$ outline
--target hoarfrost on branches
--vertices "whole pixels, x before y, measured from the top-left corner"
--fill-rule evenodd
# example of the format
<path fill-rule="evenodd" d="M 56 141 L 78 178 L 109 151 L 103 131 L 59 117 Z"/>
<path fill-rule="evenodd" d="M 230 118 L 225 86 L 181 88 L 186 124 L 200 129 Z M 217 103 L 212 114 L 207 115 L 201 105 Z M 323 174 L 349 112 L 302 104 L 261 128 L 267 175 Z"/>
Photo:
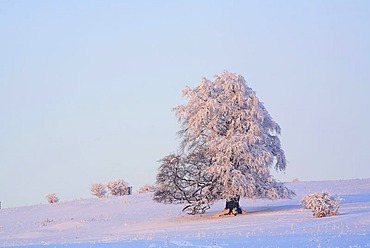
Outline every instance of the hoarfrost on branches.
<path fill-rule="evenodd" d="M 110 191 L 111 195 L 118 196 L 128 195 L 129 194 L 128 183 L 120 179 L 117 180 L 109 182 L 107 186 L 109 191 Z"/>
<path fill-rule="evenodd" d="M 46 197 L 46 198 L 49 204 L 57 203 L 59 202 L 59 198 L 57 197 L 55 193 L 51 194 L 47 194 Z"/>
<path fill-rule="evenodd" d="M 282 198 L 290 198 L 294 193 L 272 177 L 269 170 L 273 168 L 278 171 L 285 171 L 287 163 L 279 138 L 281 130 L 279 125 L 274 121 L 242 76 L 226 71 L 220 75 L 216 75 L 214 82 L 204 78 L 198 87 L 186 88 L 182 93 L 189 101 L 184 105 L 180 105 L 174 109 L 181 125 L 179 134 L 182 139 L 180 150 L 177 154 L 171 154 L 163 158 L 157 176 L 157 189 L 155 193 L 154 200 L 165 203 L 186 203 L 185 209 L 193 214 L 205 212 L 217 199 L 234 199 L 238 197 L 275 199 Z"/>
<path fill-rule="evenodd" d="M 92 194 L 93 195 L 99 198 L 102 198 L 106 196 L 107 192 L 106 185 L 101 183 L 95 183 L 90 186 L 90 190 Z"/>
<path fill-rule="evenodd" d="M 326 192 L 321 192 L 323 193 L 316 193 L 310 194 L 304 197 L 301 201 L 302 205 L 306 208 L 312 210 L 313 216 L 318 218 L 336 215 L 338 211 L 339 207 L 340 199 L 330 195 Z"/>
<path fill-rule="evenodd" d="M 155 192 L 156 189 L 155 185 L 150 184 L 146 184 L 141 187 L 140 188 L 138 191 L 138 193 L 144 193 L 151 192 Z"/>

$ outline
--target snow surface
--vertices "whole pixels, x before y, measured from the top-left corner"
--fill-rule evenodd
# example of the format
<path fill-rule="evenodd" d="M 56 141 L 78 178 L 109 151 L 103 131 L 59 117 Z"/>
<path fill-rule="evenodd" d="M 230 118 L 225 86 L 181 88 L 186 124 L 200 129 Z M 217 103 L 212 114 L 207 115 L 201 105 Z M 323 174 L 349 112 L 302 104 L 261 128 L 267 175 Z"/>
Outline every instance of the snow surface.
<path fill-rule="evenodd" d="M 181 212 L 182 205 L 163 205 L 152 200 L 152 193 L 136 194 L 129 196 L 77 200 L 73 201 L 5 209 L 0 210 L 0 247 L 74 247 L 78 248 L 85 247 L 200 247 L 370 247 L 370 179 L 286 183 L 288 187 L 296 191 L 297 195 L 294 199 L 273 201 L 267 200 L 252 200 L 242 199 L 241 204 L 248 213 L 234 217 L 214 217 L 218 212 L 224 208 L 224 201 L 217 202 L 206 214 L 198 216 L 191 216 Z M 325 191 L 333 195 L 337 194 L 342 199 L 338 216 L 323 218 L 313 218 L 311 211 L 303 208 L 299 202 L 306 194 Z"/>

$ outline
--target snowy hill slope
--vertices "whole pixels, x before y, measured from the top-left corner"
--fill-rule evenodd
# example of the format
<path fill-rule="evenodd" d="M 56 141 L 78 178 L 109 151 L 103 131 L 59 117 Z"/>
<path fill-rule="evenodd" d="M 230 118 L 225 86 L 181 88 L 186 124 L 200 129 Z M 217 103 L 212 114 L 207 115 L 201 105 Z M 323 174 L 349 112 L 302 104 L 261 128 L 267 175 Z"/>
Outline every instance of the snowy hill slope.
<path fill-rule="evenodd" d="M 249 213 L 233 217 L 215 217 L 216 213 L 223 209 L 224 201 L 217 202 L 205 215 L 197 216 L 191 216 L 181 213 L 182 205 L 163 205 L 152 201 L 152 194 L 135 194 L 131 196 L 78 200 L 48 205 L 46 204 L 0 210 L 0 247 L 40 245 L 54 244 L 50 247 L 180 247 L 184 246 L 203 247 L 261 247 L 265 246 L 274 247 L 319 247 L 347 247 L 351 246 L 364 247 L 370 247 L 370 179 L 307 182 L 287 183 L 288 187 L 296 191 L 297 195 L 294 199 L 274 201 L 264 200 L 241 200 L 241 205 Z M 307 193 L 326 191 L 332 194 L 336 194 L 343 199 L 340 205 L 339 215 L 320 219 L 312 217 L 311 211 L 302 208 L 299 202 Z"/>

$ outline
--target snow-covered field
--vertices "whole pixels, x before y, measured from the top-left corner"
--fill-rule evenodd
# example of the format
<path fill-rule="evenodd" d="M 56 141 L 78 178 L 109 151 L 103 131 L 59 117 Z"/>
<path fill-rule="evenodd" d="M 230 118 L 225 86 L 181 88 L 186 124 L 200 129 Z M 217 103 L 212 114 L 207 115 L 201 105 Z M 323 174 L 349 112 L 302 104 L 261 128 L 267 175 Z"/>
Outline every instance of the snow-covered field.
<path fill-rule="evenodd" d="M 370 247 L 370 179 L 303 182 L 287 183 L 288 187 L 296 191 L 297 195 L 294 199 L 274 201 L 266 200 L 241 200 L 242 207 L 249 213 L 232 217 L 214 217 L 218 212 L 224 208 L 224 201 L 217 202 L 206 214 L 199 216 L 190 216 L 181 212 L 182 205 L 165 205 L 153 202 L 151 193 L 135 194 L 131 196 L 77 200 L 48 205 L 46 204 L 15 208 L 0 209 L 0 248 L 9 246 L 24 247 L 122 247 Z M 339 211 L 339 215 L 325 218 L 313 218 L 310 210 L 303 209 L 299 202 L 307 193 L 326 191 L 342 198 Z"/>

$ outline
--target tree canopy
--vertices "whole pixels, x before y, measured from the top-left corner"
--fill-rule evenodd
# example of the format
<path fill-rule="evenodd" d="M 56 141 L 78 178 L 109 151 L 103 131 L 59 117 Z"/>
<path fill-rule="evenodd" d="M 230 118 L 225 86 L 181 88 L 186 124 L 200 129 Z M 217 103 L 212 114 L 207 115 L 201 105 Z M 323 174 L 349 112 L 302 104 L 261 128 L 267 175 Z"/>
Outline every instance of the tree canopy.
<path fill-rule="evenodd" d="M 184 210 L 188 210 L 192 213 L 202 213 L 210 207 L 217 199 L 231 199 L 237 197 L 278 199 L 290 197 L 295 194 L 281 183 L 274 179 L 270 172 L 271 168 L 280 171 L 286 170 L 287 162 L 279 138 L 281 130 L 279 125 L 275 122 L 257 97 L 255 92 L 249 87 L 243 76 L 225 71 L 221 74 L 215 76 L 214 81 L 203 78 L 199 86 L 185 89 L 182 94 L 188 99 L 187 104 L 178 106 L 174 109 L 181 125 L 179 133 L 182 140 L 180 148 L 178 153 L 169 155 L 160 160 L 161 164 L 157 177 L 157 190 L 154 197 L 156 201 L 166 203 L 186 203 Z"/>

